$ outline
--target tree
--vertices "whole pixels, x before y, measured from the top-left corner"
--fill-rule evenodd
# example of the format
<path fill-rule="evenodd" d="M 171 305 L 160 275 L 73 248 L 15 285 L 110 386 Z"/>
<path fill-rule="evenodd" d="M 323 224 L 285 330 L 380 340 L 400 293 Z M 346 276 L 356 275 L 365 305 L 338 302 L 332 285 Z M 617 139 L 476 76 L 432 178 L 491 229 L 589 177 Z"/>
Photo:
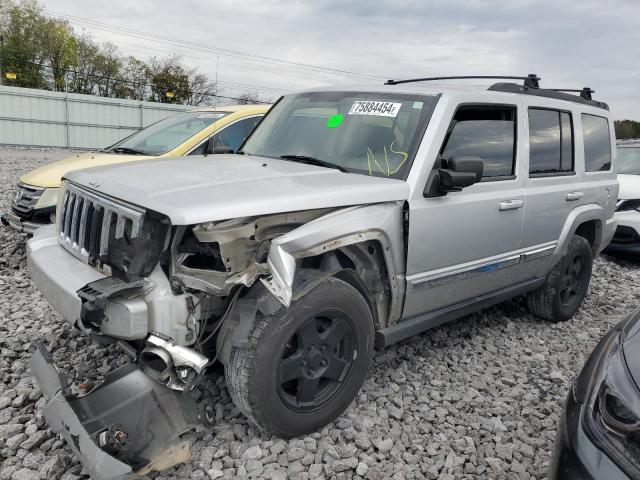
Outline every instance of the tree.
<path fill-rule="evenodd" d="M 124 65 L 121 72 L 123 77 L 121 82 L 116 85 L 115 96 L 119 98 L 126 98 L 134 100 L 145 100 L 149 82 L 149 68 L 146 63 L 132 56 L 123 61 Z"/>
<path fill-rule="evenodd" d="M 153 57 L 149 63 L 148 74 L 151 81 L 151 93 L 150 100 L 163 103 L 186 103 L 192 95 L 190 87 L 189 75 L 181 63 L 178 56 L 172 56 L 159 60 Z"/>
<path fill-rule="evenodd" d="M 121 82 L 122 78 L 122 69 L 123 63 L 117 47 L 110 42 L 106 42 L 98 47 L 98 51 L 95 58 L 97 78 L 97 95 L 104 97 L 114 97 L 118 86 Z"/>
<path fill-rule="evenodd" d="M 248 93 L 241 94 L 238 98 L 238 104 L 244 105 L 249 104 L 254 104 L 263 103 L 263 101 L 257 93 L 253 92 L 246 92 Z"/>
<path fill-rule="evenodd" d="M 152 58 L 148 63 L 132 56 L 124 58 L 115 45 L 109 42 L 99 43 L 87 34 L 77 35 L 68 22 L 46 16 L 44 7 L 35 0 L 0 0 L 0 24 L 2 67 L 0 74 L 4 76 L 8 72 L 16 73 L 18 77 L 10 82 L 16 86 L 131 99 L 193 105 L 212 104 L 218 88 L 207 76 L 184 66 L 177 55 L 161 59 Z"/>
<path fill-rule="evenodd" d="M 196 72 L 198 70 L 194 69 L 189 72 L 189 86 L 191 94 L 185 103 L 188 105 L 213 105 L 215 101 L 215 98 L 218 93 L 218 88 L 216 84 L 203 74 Z"/>
<path fill-rule="evenodd" d="M 57 91 L 64 91 L 66 87 L 67 72 L 71 66 L 75 63 L 78 45 L 72 30 L 68 23 L 54 19 L 49 19 L 46 24 L 46 28 L 44 32 L 45 44 L 45 50 L 44 54 L 51 68 L 51 72 L 53 79 L 53 89 Z"/>
<path fill-rule="evenodd" d="M 89 37 L 84 35 L 76 39 L 76 50 L 73 64 L 71 66 L 72 71 L 70 80 L 68 90 L 74 93 L 87 94 L 95 94 L 97 90 L 99 71 L 97 58 L 99 53 L 99 46 Z"/>
<path fill-rule="evenodd" d="M 12 85 L 21 87 L 46 89 L 48 85 L 45 78 L 43 64 L 45 57 L 45 41 L 43 32 L 47 30 L 47 19 L 42 13 L 41 7 L 35 1 L 25 1 L 19 4 L 4 0 L 0 5 L 0 33 L 3 37 L 3 42 L 0 53 L 3 59 L 3 66 L 2 76 L 7 72 L 17 73 L 17 78 L 12 81 Z"/>
<path fill-rule="evenodd" d="M 616 138 L 621 139 L 640 138 L 640 122 L 626 119 L 627 120 L 618 120 L 614 122 Z"/>

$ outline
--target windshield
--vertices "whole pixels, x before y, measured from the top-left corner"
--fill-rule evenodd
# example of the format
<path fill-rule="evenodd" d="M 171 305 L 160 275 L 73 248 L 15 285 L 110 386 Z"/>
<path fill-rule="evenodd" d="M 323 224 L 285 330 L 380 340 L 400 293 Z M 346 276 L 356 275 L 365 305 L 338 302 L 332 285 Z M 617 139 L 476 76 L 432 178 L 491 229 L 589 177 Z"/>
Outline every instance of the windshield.
<path fill-rule="evenodd" d="M 633 147 L 617 147 L 617 167 L 618 173 L 625 174 L 631 174 L 640 175 L 640 145 Z"/>
<path fill-rule="evenodd" d="M 228 114 L 227 112 L 189 112 L 172 116 L 155 123 L 124 139 L 107 149 L 107 151 L 115 153 L 153 155 L 160 155 L 172 150 L 177 147 L 196 134 Z"/>
<path fill-rule="evenodd" d="M 418 139 L 436 97 L 399 94 L 347 92 L 313 92 L 284 97 L 270 112 L 249 138 L 242 149 L 244 153 L 328 166 L 332 166 L 350 172 L 376 176 L 404 179 L 408 173 L 418 143 Z"/>

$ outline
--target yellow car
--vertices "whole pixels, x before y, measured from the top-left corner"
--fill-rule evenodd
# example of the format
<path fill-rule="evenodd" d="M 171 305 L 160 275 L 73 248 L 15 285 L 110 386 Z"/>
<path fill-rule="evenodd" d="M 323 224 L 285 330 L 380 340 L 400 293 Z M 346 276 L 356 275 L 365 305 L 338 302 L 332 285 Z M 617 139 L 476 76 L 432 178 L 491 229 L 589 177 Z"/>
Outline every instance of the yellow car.
<path fill-rule="evenodd" d="M 2 223 L 22 232 L 31 233 L 41 226 L 55 222 L 55 210 L 61 178 L 68 172 L 74 170 L 146 159 L 215 153 L 230 153 L 238 148 L 268 110 L 270 105 L 250 105 L 199 109 L 166 118 L 137 132 L 104 150 L 80 154 L 30 171 L 19 179 L 11 206 L 11 212 L 1 215 Z"/>

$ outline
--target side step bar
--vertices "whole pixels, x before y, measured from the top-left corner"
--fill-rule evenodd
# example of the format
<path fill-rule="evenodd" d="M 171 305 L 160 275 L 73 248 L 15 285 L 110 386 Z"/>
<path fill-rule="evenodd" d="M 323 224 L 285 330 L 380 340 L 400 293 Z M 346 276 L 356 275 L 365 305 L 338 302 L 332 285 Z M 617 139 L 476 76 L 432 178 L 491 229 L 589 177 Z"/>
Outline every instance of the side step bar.
<path fill-rule="evenodd" d="M 405 339 L 418 334 L 447 322 L 469 314 L 481 309 L 486 308 L 537 289 L 544 285 L 546 278 L 531 280 L 474 298 L 430 312 L 406 319 L 384 329 L 376 331 L 375 348 L 384 348 Z"/>

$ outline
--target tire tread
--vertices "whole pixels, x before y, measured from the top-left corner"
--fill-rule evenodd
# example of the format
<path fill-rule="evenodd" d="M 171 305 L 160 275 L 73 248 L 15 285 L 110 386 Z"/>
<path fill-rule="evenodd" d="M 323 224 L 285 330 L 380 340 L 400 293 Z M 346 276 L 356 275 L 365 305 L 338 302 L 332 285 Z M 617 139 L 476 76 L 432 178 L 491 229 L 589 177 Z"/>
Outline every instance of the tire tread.
<path fill-rule="evenodd" d="M 286 314 L 287 307 L 281 306 L 277 311 L 269 315 L 264 315 L 258 310 L 255 324 L 246 344 L 232 348 L 229 361 L 226 367 L 226 381 L 229 393 L 235 405 L 258 429 L 286 438 L 292 437 L 291 433 L 277 424 L 268 412 L 269 410 L 259 392 L 252 384 L 251 379 L 255 377 L 255 371 L 259 361 L 256 357 L 257 347 L 263 340 L 263 335 L 267 329 L 273 329 L 276 322 Z M 355 296 L 354 300 L 362 302 L 361 306 L 370 313 L 368 305 L 360 293 L 350 285 L 336 278 L 329 278 L 325 282 L 345 289 Z M 371 345 L 373 340 L 373 321 L 371 317 Z"/>
<path fill-rule="evenodd" d="M 556 286 L 558 279 L 562 272 L 567 257 L 573 252 L 586 248 L 590 251 L 591 247 L 587 239 L 578 235 L 574 235 L 571 239 L 566 250 L 561 258 L 548 274 L 545 284 L 538 289 L 527 294 L 526 299 L 526 303 L 528 308 L 531 313 L 545 320 L 556 322 L 565 321 L 569 318 L 562 318 L 556 310 L 555 303 L 557 295 Z M 588 287 L 591 271 L 585 288 L 585 295 Z"/>

